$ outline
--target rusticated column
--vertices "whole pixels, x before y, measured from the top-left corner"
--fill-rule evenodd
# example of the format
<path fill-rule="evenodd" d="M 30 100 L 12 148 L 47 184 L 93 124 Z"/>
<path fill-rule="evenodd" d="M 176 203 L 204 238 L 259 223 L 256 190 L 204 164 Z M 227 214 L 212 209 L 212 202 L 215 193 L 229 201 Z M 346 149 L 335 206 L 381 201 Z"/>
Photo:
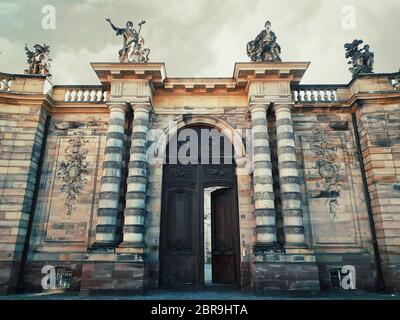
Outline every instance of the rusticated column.
<path fill-rule="evenodd" d="M 269 141 L 268 126 L 266 115 L 267 105 L 250 105 L 250 109 L 252 121 L 253 141 L 254 149 L 253 162 L 254 164 L 253 177 L 255 208 L 257 246 L 261 247 L 274 245 L 276 242 L 276 216 L 274 202 L 274 198 L 272 174 L 272 169 Z"/>
<path fill-rule="evenodd" d="M 111 246 L 115 246 L 120 240 L 117 234 L 118 222 L 118 210 L 120 194 L 121 172 L 121 168 L 125 135 L 124 133 L 125 123 L 125 116 L 127 109 L 126 105 L 118 104 L 109 105 L 110 113 L 109 124 L 107 134 L 104 160 L 103 167 L 103 175 L 101 181 L 101 188 L 98 212 L 98 218 L 96 230 L 96 242 L 93 247 Z"/>
<path fill-rule="evenodd" d="M 277 147 L 281 194 L 282 208 L 285 236 L 286 247 L 295 246 L 304 246 L 304 235 L 303 214 L 301 202 L 301 197 L 299 177 L 296 156 L 295 139 L 291 114 L 292 105 L 280 104 L 276 104 L 274 107 L 276 118 Z"/>
<path fill-rule="evenodd" d="M 146 191 L 148 176 L 147 143 L 147 133 L 149 129 L 149 117 L 151 110 L 151 105 L 145 104 L 132 105 L 134 113 L 134 117 L 132 129 L 132 140 L 130 153 L 129 172 L 127 183 L 126 205 L 124 217 L 123 238 L 123 246 L 134 247 L 144 247 L 144 240 L 146 209 Z"/>

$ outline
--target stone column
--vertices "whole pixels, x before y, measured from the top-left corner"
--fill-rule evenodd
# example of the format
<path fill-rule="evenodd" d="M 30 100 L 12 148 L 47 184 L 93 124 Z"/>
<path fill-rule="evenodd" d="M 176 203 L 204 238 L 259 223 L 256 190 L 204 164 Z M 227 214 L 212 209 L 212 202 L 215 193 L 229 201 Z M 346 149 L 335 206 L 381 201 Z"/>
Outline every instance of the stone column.
<path fill-rule="evenodd" d="M 267 105 L 251 105 L 250 109 L 252 121 L 253 141 L 254 152 L 253 157 L 254 168 L 253 173 L 254 196 L 255 204 L 256 228 L 257 246 L 261 247 L 266 246 L 273 246 L 276 242 L 276 216 L 274 202 L 274 198 L 272 174 L 272 169 L 269 141 L 268 126 L 266 115 Z"/>
<path fill-rule="evenodd" d="M 276 118 L 277 147 L 279 171 L 282 209 L 285 237 L 285 247 L 291 247 L 304 246 L 304 235 L 303 214 L 301 202 L 301 197 L 299 177 L 296 155 L 295 139 L 293 125 L 291 115 L 291 110 L 292 106 L 289 104 L 276 104 L 274 107 Z"/>
<path fill-rule="evenodd" d="M 130 154 L 129 173 L 127 183 L 126 205 L 124 217 L 123 238 L 123 246 L 128 247 L 144 247 L 145 218 L 146 214 L 146 190 L 148 178 L 148 162 L 146 153 L 147 151 L 147 133 L 149 129 L 149 117 L 151 110 L 151 105 L 147 104 L 133 105 L 134 116 L 132 132 L 132 138 Z"/>
<path fill-rule="evenodd" d="M 103 175 L 101 181 L 101 188 L 98 212 L 98 218 L 96 230 L 96 242 L 93 247 L 111 246 L 115 246 L 120 240 L 117 234 L 118 220 L 118 211 L 120 194 L 121 168 L 122 161 L 124 140 L 125 136 L 124 132 L 125 126 L 125 115 L 127 107 L 121 104 L 109 105 L 110 112 L 109 123 L 107 134 L 104 160 L 103 167 Z"/>

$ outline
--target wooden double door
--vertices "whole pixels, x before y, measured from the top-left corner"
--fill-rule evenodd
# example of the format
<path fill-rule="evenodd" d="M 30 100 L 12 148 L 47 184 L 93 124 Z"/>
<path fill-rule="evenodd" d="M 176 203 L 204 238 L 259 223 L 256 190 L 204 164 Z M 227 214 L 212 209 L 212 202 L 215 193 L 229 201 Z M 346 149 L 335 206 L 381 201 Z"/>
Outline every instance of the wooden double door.
<path fill-rule="evenodd" d="M 179 165 L 164 164 L 160 248 L 160 287 L 189 288 L 201 289 L 205 286 L 204 275 L 205 258 L 204 253 L 204 189 L 212 187 L 223 187 L 211 193 L 211 242 L 212 284 L 238 286 L 240 273 L 239 268 L 240 264 L 239 245 L 239 226 L 237 196 L 237 185 L 234 165 Z"/>

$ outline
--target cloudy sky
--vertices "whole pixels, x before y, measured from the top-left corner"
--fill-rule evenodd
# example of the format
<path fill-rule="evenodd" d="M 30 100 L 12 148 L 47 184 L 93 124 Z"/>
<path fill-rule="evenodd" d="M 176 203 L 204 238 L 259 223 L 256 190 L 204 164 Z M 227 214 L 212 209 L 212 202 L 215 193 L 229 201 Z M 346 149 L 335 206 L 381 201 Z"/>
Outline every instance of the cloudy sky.
<path fill-rule="evenodd" d="M 399 70 L 400 64 L 399 36 L 400 24 L 400 0 L 115 0 L 0 0 L 0 72 L 22 73 L 26 66 L 24 44 L 47 43 L 51 48 L 53 83 L 58 84 L 94 84 L 99 83 L 88 62 L 118 61 L 118 51 L 121 47 L 122 39 L 116 36 L 104 19 L 109 16 L 116 26 L 124 26 L 127 20 L 133 20 L 136 25 L 141 19 L 147 20 L 141 32 L 151 50 L 150 61 L 166 63 L 168 77 L 186 77 L 207 76 L 232 77 L 234 62 L 249 61 L 245 48 L 248 41 L 253 40 L 263 27 L 266 20 L 270 20 L 282 49 L 282 60 L 287 61 L 312 61 L 302 83 L 347 83 L 351 78 L 344 55 L 343 44 L 357 38 L 364 39 L 375 53 L 375 72 L 394 72 Z M 42 7 L 51 4 L 56 10 L 56 29 L 45 30 L 42 26 Z M 351 16 L 354 7 L 355 21 L 349 20 Z"/>

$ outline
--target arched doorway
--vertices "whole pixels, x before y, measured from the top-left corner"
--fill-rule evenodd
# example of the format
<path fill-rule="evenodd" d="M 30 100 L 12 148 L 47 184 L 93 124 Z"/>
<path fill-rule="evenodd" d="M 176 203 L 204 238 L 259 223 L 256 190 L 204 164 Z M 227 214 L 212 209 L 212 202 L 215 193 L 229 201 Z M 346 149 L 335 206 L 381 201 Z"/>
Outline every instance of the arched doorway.
<path fill-rule="evenodd" d="M 237 287 L 240 282 L 240 249 L 236 170 L 233 146 L 227 137 L 217 129 L 206 126 L 192 126 L 181 129 L 169 142 L 166 152 L 166 163 L 163 168 L 162 203 L 160 245 L 160 288 L 202 288 L 208 285 L 213 285 Z M 210 201 L 209 224 L 205 223 L 205 197 Z M 209 239 L 210 254 L 209 261 L 207 258 L 207 239 Z M 207 230 L 211 236 L 207 238 Z M 206 229 L 210 224 L 210 230 Z"/>

